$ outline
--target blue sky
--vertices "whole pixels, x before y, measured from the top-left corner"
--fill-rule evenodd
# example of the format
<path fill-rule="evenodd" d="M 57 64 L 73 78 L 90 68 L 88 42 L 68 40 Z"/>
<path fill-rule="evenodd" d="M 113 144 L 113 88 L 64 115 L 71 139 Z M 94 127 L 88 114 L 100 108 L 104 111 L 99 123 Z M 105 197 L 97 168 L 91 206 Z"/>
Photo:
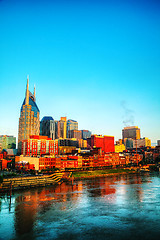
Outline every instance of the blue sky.
<path fill-rule="evenodd" d="M 151 1 L 120 1 L 116 0 L 110 1 L 94 0 L 82 1 L 38 1 L 0 0 L 0 28 L 1 32 L 0 45 L 0 134 L 9 134 L 17 136 L 18 130 L 18 120 L 20 113 L 20 108 L 24 98 L 25 92 L 27 75 L 29 75 L 30 92 L 36 86 L 37 104 L 40 110 L 40 118 L 48 114 L 57 120 L 62 116 L 79 121 L 79 129 L 88 129 L 97 134 L 113 135 L 116 139 L 121 138 L 122 128 L 127 125 L 136 125 L 140 127 L 142 137 L 148 137 L 155 143 L 160 137 L 160 13 L 160 2 L 155 0 Z"/>

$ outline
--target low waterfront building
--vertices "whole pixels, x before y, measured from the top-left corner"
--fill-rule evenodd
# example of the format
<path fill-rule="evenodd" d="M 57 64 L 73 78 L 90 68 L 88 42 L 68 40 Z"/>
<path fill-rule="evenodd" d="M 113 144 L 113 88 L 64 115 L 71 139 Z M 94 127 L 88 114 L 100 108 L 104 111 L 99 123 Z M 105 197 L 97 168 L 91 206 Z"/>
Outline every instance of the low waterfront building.
<path fill-rule="evenodd" d="M 37 157 L 21 156 L 16 156 L 15 159 L 15 167 L 18 168 L 18 166 L 25 166 L 27 164 L 34 165 L 34 170 L 39 170 L 39 158 Z M 33 170 L 33 167 L 32 168 Z"/>

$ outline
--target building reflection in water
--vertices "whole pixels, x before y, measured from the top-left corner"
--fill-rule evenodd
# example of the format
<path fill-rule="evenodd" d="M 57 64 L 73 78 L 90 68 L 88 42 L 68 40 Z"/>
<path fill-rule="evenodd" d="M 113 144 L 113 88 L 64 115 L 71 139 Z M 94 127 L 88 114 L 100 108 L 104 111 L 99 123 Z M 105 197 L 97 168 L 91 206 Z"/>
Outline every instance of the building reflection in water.
<path fill-rule="evenodd" d="M 115 202 L 115 198 L 119 198 L 120 202 L 120 196 L 122 201 L 127 201 L 131 198 L 130 194 L 134 194 L 139 201 L 142 201 L 143 197 L 143 189 L 141 188 L 142 180 L 141 176 L 136 174 L 131 176 L 129 175 L 118 175 L 110 177 L 93 179 L 86 180 L 80 181 L 75 181 L 73 185 L 70 183 L 63 183 L 54 187 L 42 188 L 26 191 L 17 196 L 15 202 L 15 229 L 18 236 L 20 235 L 34 232 L 34 227 L 36 227 L 36 222 L 39 214 L 44 214 L 50 210 L 55 211 L 58 205 L 58 210 L 65 211 L 71 208 L 80 208 L 82 204 L 86 204 L 87 208 L 89 205 L 89 198 L 91 197 L 96 198 L 103 197 L 103 201 L 108 201 L 108 204 Z M 132 192 L 128 193 L 127 186 L 132 184 L 139 185 L 139 187 L 135 187 Z M 119 191 L 120 195 L 118 195 Z"/>
<path fill-rule="evenodd" d="M 78 185 L 77 183 L 73 185 L 65 183 L 62 183 L 62 184 L 55 187 L 51 187 L 40 189 L 33 190 L 25 192 L 24 192 L 16 198 L 15 207 L 15 226 L 16 234 L 19 235 L 27 233 L 31 233 L 36 224 L 36 218 L 38 213 L 43 214 L 48 211 L 52 208 L 54 207 L 55 202 L 61 202 L 63 203 L 60 208 L 60 210 L 66 211 L 66 207 L 65 202 L 72 201 L 72 204 L 76 203 L 77 200 L 80 194 L 82 194 L 82 182 L 78 182 Z"/>

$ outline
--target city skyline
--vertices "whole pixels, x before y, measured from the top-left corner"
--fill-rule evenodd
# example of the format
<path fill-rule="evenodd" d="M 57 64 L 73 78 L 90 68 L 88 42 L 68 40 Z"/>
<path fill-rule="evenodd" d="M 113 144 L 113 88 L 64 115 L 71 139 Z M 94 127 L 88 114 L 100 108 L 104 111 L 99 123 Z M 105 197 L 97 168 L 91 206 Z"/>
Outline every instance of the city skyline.
<path fill-rule="evenodd" d="M 160 98 L 159 94 L 160 82 L 159 56 L 160 52 L 159 40 L 160 34 L 159 26 L 160 20 L 159 12 L 160 8 L 158 1 L 137 1 L 129 3 L 125 1 L 113 1 L 114 4 L 95 1 L 86 3 L 82 1 L 75 2 L 55 1 L 47 1 L 46 5 L 43 1 L 33 3 L 16 1 L 0 1 L 0 19 L 3 24 L 2 29 L 2 37 L 0 41 L 0 51 L 2 55 L 0 62 L 1 71 L 0 75 L 1 87 L 0 103 L 1 111 L 0 126 L 2 134 L 18 136 L 18 128 L 19 110 L 24 98 L 24 90 L 27 74 L 30 78 L 30 85 L 36 84 L 37 103 L 40 109 L 40 120 L 45 116 L 51 116 L 57 120 L 63 116 L 78 121 L 80 129 L 89 129 L 93 134 L 114 135 L 116 140 L 122 137 L 122 129 L 126 126 L 138 126 L 141 130 L 142 137 L 149 137 L 155 144 L 160 137 L 159 119 L 160 115 Z"/>

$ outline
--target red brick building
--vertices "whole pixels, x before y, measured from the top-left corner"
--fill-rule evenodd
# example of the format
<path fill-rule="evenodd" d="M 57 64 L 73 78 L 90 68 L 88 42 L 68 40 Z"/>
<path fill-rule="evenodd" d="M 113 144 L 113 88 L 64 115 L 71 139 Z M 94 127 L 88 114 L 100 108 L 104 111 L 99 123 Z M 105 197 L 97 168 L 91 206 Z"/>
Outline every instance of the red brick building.
<path fill-rule="evenodd" d="M 31 135 L 29 139 L 25 140 L 22 141 L 22 149 L 21 154 L 24 156 L 40 156 L 48 154 L 49 155 L 57 155 L 58 153 L 58 140 L 51 140 L 53 139 L 46 137 L 48 136 L 43 136 Z"/>
<path fill-rule="evenodd" d="M 96 148 L 101 148 L 102 154 L 110 152 L 115 152 L 114 139 L 114 137 L 112 136 L 108 136 L 96 135 L 92 135 L 90 136 L 92 137 L 87 139 L 87 144 L 90 145 L 91 149 Z"/>

